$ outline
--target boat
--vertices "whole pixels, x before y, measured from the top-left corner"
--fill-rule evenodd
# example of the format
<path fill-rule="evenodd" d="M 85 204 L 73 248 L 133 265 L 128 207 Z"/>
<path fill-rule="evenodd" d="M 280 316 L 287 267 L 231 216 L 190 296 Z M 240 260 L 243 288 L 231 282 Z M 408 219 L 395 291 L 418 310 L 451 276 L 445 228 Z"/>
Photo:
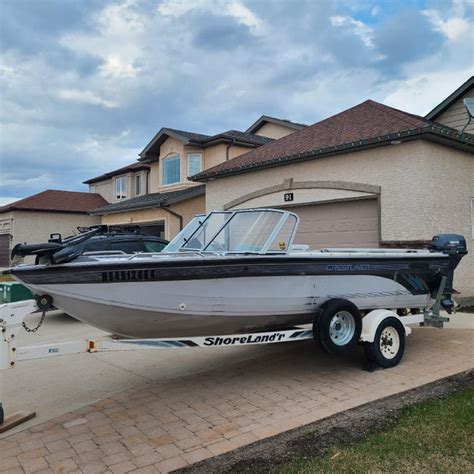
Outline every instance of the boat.
<path fill-rule="evenodd" d="M 203 336 L 211 334 L 225 335 L 289 327 L 313 322 L 317 313 L 332 307 L 326 329 L 334 335 L 333 340 L 341 346 L 360 335 L 360 319 L 370 311 L 383 308 L 407 309 L 418 312 L 431 307 L 442 282 L 444 294 L 442 304 L 449 310 L 452 305 L 451 299 L 453 272 L 467 250 L 463 236 L 452 234 L 437 235 L 428 249 L 366 249 L 328 248 L 314 250 L 303 244 L 294 244 L 299 220 L 297 215 L 287 210 L 273 209 L 242 209 L 229 211 L 216 211 L 197 216 L 159 253 L 142 253 L 131 255 L 92 255 L 78 256 L 69 261 L 55 261 L 58 246 L 36 245 L 28 248 L 41 252 L 40 264 L 11 267 L 7 272 L 38 296 L 38 305 L 43 308 L 53 305 L 81 321 L 114 334 L 130 338 L 162 338 Z"/>

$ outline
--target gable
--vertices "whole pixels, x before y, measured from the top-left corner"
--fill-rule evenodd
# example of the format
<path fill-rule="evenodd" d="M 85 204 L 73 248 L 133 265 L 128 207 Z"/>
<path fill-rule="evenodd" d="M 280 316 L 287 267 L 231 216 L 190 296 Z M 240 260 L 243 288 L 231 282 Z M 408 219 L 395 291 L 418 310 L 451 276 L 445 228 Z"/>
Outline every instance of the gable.
<path fill-rule="evenodd" d="M 292 133 L 295 132 L 295 128 L 290 128 L 282 125 L 268 122 L 265 122 L 259 127 L 255 133 L 258 135 L 264 136 L 275 139 L 279 139 Z"/>
<path fill-rule="evenodd" d="M 468 123 L 469 116 L 463 101 L 466 98 L 474 98 L 474 87 L 473 87 L 455 101 L 438 116 L 435 121 L 443 125 L 460 130 Z M 465 132 L 474 134 L 474 120 L 471 121 L 464 131 Z"/>

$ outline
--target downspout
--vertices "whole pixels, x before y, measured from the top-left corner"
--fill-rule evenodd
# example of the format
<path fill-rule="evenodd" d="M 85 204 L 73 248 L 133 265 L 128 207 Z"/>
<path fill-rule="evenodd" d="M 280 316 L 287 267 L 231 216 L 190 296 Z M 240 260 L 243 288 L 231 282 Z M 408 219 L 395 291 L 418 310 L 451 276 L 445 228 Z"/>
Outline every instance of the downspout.
<path fill-rule="evenodd" d="M 229 159 L 229 151 L 232 146 L 234 143 L 235 139 L 232 139 L 230 144 L 226 147 L 226 161 L 230 160 Z"/>
<path fill-rule="evenodd" d="M 183 216 L 177 213 L 166 207 L 165 206 L 163 202 L 161 205 L 160 203 L 160 209 L 162 209 L 172 215 L 178 218 L 179 220 L 179 230 L 181 231 L 183 228 Z"/>

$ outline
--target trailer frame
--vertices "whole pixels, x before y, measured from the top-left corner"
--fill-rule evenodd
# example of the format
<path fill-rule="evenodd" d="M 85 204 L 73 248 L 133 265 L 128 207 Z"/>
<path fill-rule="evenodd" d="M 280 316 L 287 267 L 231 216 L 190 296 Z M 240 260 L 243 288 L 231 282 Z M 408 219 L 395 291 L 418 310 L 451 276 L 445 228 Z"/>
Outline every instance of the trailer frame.
<path fill-rule="evenodd" d="M 36 413 L 23 411 L 5 417 L 2 401 L 2 371 L 16 368 L 17 362 L 21 361 L 63 356 L 72 354 L 123 351 L 185 348 L 238 346 L 292 342 L 315 339 L 315 328 L 296 327 L 257 332 L 226 335 L 214 335 L 194 337 L 139 339 L 123 339 L 110 336 L 97 339 L 86 339 L 19 347 L 17 342 L 19 330 L 26 328 L 23 321 L 28 315 L 39 311 L 37 300 L 27 300 L 0 305 L 0 433 L 12 428 L 34 417 Z M 359 343 L 367 344 L 377 344 L 375 337 L 378 327 L 389 318 L 396 318 L 404 327 L 404 337 L 412 332 L 410 324 L 422 324 L 440 328 L 450 319 L 440 315 L 441 301 L 446 283 L 446 277 L 442 277 L 433 306 L 417 314 L 402 316 L 388 309 L 379 309 L 371 311 L 362 318 L 362 330 Z M 373 371 L 376 365 L 370 361 L 365 370 Z"/>

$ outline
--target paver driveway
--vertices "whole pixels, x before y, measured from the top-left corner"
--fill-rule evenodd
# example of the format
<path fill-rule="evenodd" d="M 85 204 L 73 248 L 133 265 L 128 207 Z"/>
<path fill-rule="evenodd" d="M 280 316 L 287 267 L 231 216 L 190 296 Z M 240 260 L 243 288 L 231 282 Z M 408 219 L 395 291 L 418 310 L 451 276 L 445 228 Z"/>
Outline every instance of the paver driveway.
<path fill-rule="evenodd" d="M 324 354 L 310 341 L 287 344 L 285 350 L 207 372 L 153 384 L 144 384 L 63 416 L 0 440 L 0 471 L 14 472 L 167 472 L 228 451 L 350 408 L 472 368 L 474 364 L 474 330 L 418 328 L 408 337 L 405 358 L 399 366 L 393 369 L 371 373 L 361 371 L 363 357 L 360 348 L 351 356 L 335 357 Z M 84 380 L 84 383 L 100 383 L 100 381 Z"/>

